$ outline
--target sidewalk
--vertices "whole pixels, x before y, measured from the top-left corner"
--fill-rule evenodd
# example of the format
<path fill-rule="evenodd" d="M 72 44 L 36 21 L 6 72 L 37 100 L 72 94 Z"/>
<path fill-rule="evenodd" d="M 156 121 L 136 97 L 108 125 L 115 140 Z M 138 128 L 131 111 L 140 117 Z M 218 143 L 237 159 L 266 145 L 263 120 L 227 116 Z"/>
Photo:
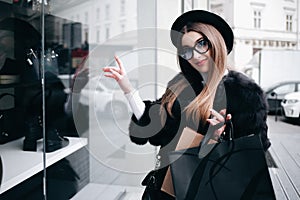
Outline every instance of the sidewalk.
<path fill-rule="evenodd" d="M 284 122 L 284 117 L 278 117 L 277 123 L 274 116 L 269 116 L 268 120 L 269 130 L 269 135 L 272 144 L 269 151 L 274 161 L 274 166 L 270 168 L 270 173 L 272 180 L 276 196 L 278 200 L 293 200 L 300 199 L 300 125 L 292 125 L 294 124 Z"/>

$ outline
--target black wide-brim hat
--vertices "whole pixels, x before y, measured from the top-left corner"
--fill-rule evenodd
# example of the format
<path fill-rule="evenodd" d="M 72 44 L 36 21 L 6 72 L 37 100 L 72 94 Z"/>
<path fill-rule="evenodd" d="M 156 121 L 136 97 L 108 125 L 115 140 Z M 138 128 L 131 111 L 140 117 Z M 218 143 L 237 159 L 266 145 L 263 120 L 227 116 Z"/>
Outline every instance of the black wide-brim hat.
<path fill-rule="evenodd" d="M 171 39 L 174 46 L 178 48 L 179 46 L 179 42 L 181 42 L 181 38 L 182 34 L 179 33 L 186 24 L 197 22 L 211 25 L 214 27 L 219 31 L 223 38 L 225 42 L 227 49 L 227 51 L 228 55 L 231 51 L 233 47 L 234 36 L 231 28 L 225 20 L 219 16 L 213 13 L 203 10 L 193 10 L 184 13 L 176 19 L 171 28 Z"/>

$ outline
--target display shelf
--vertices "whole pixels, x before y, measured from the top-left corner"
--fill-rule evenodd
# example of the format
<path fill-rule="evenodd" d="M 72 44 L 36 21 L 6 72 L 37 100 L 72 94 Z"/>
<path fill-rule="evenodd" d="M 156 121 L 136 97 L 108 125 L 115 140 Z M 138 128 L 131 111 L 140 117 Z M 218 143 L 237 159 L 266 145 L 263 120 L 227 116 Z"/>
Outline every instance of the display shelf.
<path fill-rule="evenodd" d="M 0 194 L 6 191 L 27 179 L 43 170 L 43 163 L 42 140 L 38 141 L 37 152 L 23 151 L 22 148 L 24 138 L 20 139 L 16 140 L 0 146 L 0 151 L 2 160 L 3 168 L 3 176 L 2 183 L 0 187 Z M 87 145 L 87 138 L 67 137 L 70 141 L 68 146 L 50 153 L 46 153 L 46 168 L 76 151 Z"/>

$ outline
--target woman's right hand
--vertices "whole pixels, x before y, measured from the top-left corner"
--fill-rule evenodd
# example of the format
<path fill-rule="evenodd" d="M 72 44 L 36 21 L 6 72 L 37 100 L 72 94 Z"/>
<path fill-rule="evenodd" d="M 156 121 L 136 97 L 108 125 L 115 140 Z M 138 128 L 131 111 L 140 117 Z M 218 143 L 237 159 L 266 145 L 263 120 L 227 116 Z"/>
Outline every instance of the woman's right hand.
<path fill-rule="evenodd" d="M 104 66 L 103 71 L 107 73 L 105 74 L 104 75 L 104 76 L 115 79 L 118 83 L 120 87 L 123 91 L 126 95 L 126 93 L 130 93 L 133 89 L 133 88 L 127 77 L 125 69 L 124 69 L 122 61 L 116 56 L 115 55 L 115 59 L 117 63 L 119 68 L 108 66 L 109 67 L 105 67 Z"/>
<path fill-rule="evenodd" d="M 226 109 L 223 109 L 218 112 L 213 109 L 211 109 L 211 113 L 213 117 L 213 118 L 206 120 L 208 121 L 210 125 L 215 126 L 219 126 L 221 127 L 216 130 L 215 130 L 214 134 L 212 138 L 209 142 L 209 144 L 214 143 L 216 143 L 219 139 L 221 135 L 225 130 L 226 125 L 224 124 L 226 120 L 231 120 L 232 118 L 231 114 L 227 114 L 227 115 L 225 118 L 226 113 Z M 220 126 L 221 125 L 223 126 Z"/>

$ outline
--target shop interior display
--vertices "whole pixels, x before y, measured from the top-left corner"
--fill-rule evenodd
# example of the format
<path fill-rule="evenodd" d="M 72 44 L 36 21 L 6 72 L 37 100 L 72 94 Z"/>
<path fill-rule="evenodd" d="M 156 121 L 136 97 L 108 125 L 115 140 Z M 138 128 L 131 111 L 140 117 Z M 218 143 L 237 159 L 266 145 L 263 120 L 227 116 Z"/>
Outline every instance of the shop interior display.
<path fill-rule="evenodd" d="M 80 139 L 80 135 L 76 129 L 72 115 L 65 113 L 64 106 L 69 94 L 65 92 L 66 88 L 59 77 L 62 73 L 69 75 L 71 83 L 71 76 L 77 70 L 72 65 L 72 52 L 82 48 L 80 46 L 74 47 L 71 43 L 81 43 L 81 38 L 73 38 L 63 30 L 67 28 L 72 28 L 72 24 L 76 24 L 76 29 L 80 28 L 80 24 L 49 14 L 45 14 L 45 26 L 41 27 L 41 11 L 33 8 L 32 1 L 14 1 L 10 3 L 0 1 L 0 125 L 0 148 L 4 149 L 14 146 L 15 157 L 10 157 L 10 161 L 16 159 L 17 164 L 20 156 L 35 155 L 41 159 L 38 144 L 45 140 L 45 146 L 43 150 L 47 153 L 54 153 L 60 150 L 68 148 L 72 150 L 73 154 L 82 154 L 85 150 L 72 149 L 75 142 L 68 137 Z M 65 158 L 60 159 L 47 168 L 47 188 L 49 192 L 49 199 L 68 199 L 77 192 L 79 185 L 83 186 L 82 180 L 87 180 L 81 176 L 86 176 L 86 172 L 78 172 L 73 163 L 75 157 L 69 158 L 69 154 L 65 154 Z M 0 199 L 42 199 L 43 172 L 37 170 L 35 175 L 25 180 L 9 190 L 0 194 Z M 7 169 L 6 156 L 1 156 L 0 169 L 0 183 L 4 184 L 5 177 L 2 177 L 2 169 Z M 45 29 L 44 42 L 42 46 L 42 29 Z M 84 152 L 80 159 L 86 159 L 88 154 Z M 83 160 L 82 165 L 88 165 L 88 160 Z M 23 163 L 19 163 L 17 167 L 21 167 Z M 27 160 L 24 162 L 33 162 L 33 160 Z M 22 145 L 15 145 L 21 141 Z M 60 27 L 56 26 L 59 21 Z M 17 171 L 15 167 L 10 168 Z M 82 143 L 81 148 L 86 144 Z M 42 57 L 44 66 L 42 67 Z M 1 151 L 1 154 L 7 152 Z"/>

